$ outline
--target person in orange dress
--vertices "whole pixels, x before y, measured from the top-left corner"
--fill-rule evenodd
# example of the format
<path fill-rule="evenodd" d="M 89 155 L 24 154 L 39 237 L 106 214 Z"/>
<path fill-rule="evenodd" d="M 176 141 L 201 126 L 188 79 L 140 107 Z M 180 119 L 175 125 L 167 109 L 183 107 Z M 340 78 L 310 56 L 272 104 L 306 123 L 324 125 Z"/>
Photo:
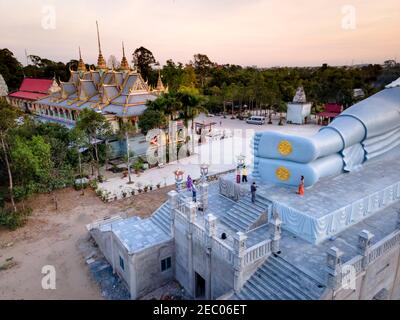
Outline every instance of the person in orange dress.
<path fill-rule="evenodd" d="M 302 196 L 304 195 L 304 176 L 301 176 L 301 179 L 300 184 L 298 188 L 298 194 Z"/>

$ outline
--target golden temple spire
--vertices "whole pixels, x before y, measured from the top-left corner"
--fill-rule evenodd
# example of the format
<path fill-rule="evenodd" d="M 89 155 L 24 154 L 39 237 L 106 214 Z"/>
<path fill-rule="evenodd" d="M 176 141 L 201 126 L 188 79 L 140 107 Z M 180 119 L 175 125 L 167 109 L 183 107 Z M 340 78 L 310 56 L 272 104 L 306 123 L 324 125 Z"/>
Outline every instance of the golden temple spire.
<path fill-rule="evenodd" d="M 160 71 L 159 69 L 158 72 L 159 70 L 158 75 L 158 79 L 156 89 L 158 91 L 163 91 L 165 90 L 164 86 L 162 82 Z"/>
<path fill-rule="evenodd" d="M 101 47 L 99 31 L 98 22 L 96 21 L 97 32 L 98 44 L 99 56 L 98 54 L 97 68 L 100 69 L 107 69 L 106 63 L 101 51 Z"/>
<path fill-rule="evenodd" d="M 79 46 L 79 58 L 77 70 L 78 71 L 86 72 L 86 67 L 84 63 L 81 55 L 81 50 Z"/>
<path fill-rule="evenodd" d="M 122 41 L 122 46 L 123 56 L 121 61 L 120 68 L 122 70 L 129 70 L 129 64 L 126 58 L 125 53 L 124 47 L 124 43 Z"/>

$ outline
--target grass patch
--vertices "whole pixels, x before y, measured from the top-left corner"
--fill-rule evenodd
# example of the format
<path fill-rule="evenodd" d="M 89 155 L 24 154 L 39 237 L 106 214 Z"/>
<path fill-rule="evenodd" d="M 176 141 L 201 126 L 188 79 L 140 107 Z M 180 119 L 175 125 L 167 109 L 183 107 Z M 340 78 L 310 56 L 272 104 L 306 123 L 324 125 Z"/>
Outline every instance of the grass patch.
<path fill-rule="evenodd" d="M 30 208 L 19 209 L 16 213 L 10 209 L 0 208 L 0 225 L 4 226 L 12 230 L 14 230 L 18 228 L 23 226 L 26 222 L 28 218 L 28 216 L 32 213 L 32 209 Z"/>

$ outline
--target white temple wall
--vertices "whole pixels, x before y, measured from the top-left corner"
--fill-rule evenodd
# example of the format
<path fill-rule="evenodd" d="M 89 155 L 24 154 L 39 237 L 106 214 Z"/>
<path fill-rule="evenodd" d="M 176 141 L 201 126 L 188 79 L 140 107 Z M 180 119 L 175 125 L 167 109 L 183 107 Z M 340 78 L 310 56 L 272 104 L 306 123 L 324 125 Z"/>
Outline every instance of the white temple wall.
<path fill-rule="evenodd" d="M 166 284 L 170 281 L 174 279 L 175 269 L 175 261 L 174 244 L 173 240 L 148 248 L 134 255 L 134 270 L 136 279 L 136 292 L 137 298 L 142 296 Z M 168 258 L 171 257 L 171 268 L 161 272 L 161 260 Z"/>

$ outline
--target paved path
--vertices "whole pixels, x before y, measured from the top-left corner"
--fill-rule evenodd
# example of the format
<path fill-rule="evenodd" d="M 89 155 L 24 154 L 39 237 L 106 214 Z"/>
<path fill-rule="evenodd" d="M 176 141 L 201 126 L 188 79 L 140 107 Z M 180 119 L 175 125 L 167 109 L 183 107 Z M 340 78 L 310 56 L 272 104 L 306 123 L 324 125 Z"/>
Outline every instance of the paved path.
<path fill-rule="evenodd" d="M 273 125 L 251 125 L 241 120 L 219 117 L 207 117 L 201 115 L 195 120 L 198 122 L 216 122 L 213 131 L 215 133 L 224 133 L 229 137 L 221 140 L 219 134 L 213 138 L 207 136 L 207 142 L 201 145 L 195 147 L 195 154 L 191 156 L 166 165 L 161 168 L 153 168 L 145 171 L 138 176 L 132 173 L 133 184 L 127 184 L 128 178 L 117 177 L 109 178 L 106 182 L 99 184 L 99 188 L 114 195 L 121 199 L 124 190 L 128 195 L 132 189 L 142 188 L 147 185 L 151 185 L 155 187 L 158 183 L 162 186 L 175 184 L 174 172 L 178 169 L 184 170 L 185 180 L 188 174 L 194 179 L 200 178 L 200 164 L 205 163 L 209 163 L 209 175 L 228 171 L 236 167 L 237 160 L 237 156 L 241 154 L 246 155 L 246 162 L 251 169 L 252 160 L 251 139 L 255 131 L 266 131 L 268 130 L 304 136 L 310 136 L 317 132 L 320 127 L 316 125 L 312 124 L 300 126 L 298 125 L 290 125 L 278 126 L 276 118 Z"/>

